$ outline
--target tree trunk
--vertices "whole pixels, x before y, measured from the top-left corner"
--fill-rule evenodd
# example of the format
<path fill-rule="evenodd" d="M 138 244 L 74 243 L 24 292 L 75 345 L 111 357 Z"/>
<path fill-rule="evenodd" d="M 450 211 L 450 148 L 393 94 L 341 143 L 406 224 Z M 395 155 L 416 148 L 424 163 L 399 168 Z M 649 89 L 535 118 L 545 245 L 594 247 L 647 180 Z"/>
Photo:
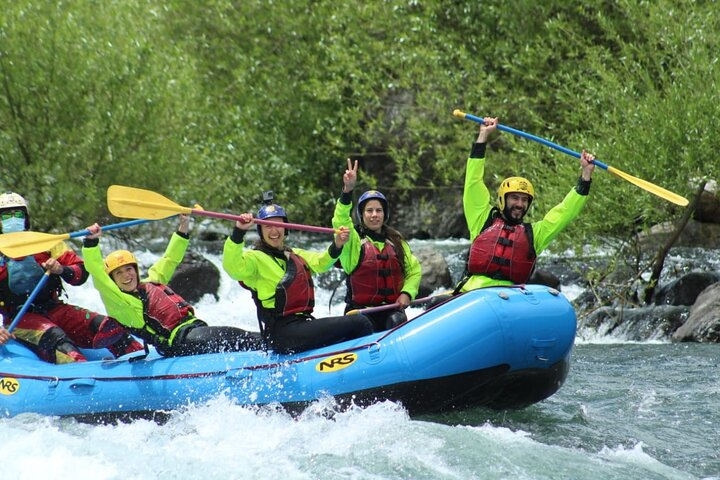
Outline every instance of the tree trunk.
<path fill-rule="evenodd" d="M 645 304 L 648 305 L 652 302 L 652 298 L 663 268 L 665 259 L 671 248 L 677 240 L 691 217 L 704 190 L 707 180 L 702 181 L 691 202 L 688 206 L 677 224 L 673 233 L 657 253 L 653 261 L 653 270 L 648 285 L 645 290 L 644 295 Z"/>

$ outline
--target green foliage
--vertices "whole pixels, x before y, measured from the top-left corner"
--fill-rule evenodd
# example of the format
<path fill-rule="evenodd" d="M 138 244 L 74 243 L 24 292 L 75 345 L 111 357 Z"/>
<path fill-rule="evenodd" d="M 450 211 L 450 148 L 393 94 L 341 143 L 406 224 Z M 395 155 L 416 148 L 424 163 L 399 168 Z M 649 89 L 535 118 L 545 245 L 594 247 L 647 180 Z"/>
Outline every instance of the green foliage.
<path fill-rule="evenodd" d="M 36 229 L 70 229 L 108 218 L 103 191 L 113 183 L 153 189 L 183 204 L 200 203 L 204 208 L 237 212 L 256 209 L 261 190 L 274 189 L 278 201 L 288 206 L 293 221 L 327 225 L 347 156 L 361 160 L 360 188 L 376 187 L 388 192 L 393 203 L 402 204 L 418 193 L 431 201 L 437 191 L 461 190 L 464 162 L 478 127 L 450 116 L 455 107 L 480 116 L 499 116 L 503 123 L 579 151 L 586 147 L 609 165 L 687 196 L 702 178 L 718 179 L 718 118 L 718 14 L 713 1 L 517 1 L 512 8 L 500 1 L 378 0 L 367 2 L 312 0 L 211 0 L 200 2 L 146 0 L 51 2 L 4 2 L 0 19 L 0 189 L 22 192 L 32 201 Z M 678 208 L 600 170 L 594 177 L 591 201 L 559 245 L 622 235 L 678 215 Z M 577 159 L 505 133 L 490 147 L 487 180 L 493 186 L 504 176 L 519 174 L 531 178 L 539 195 L 532 215 L 542 214 L 566 194 L 578 175 Z"/>
<path fill-rule="evenodd" d="M 184 107 L 188 89 L 198 80 L 192 78 L 191 61 L 163 37 L 158 18 L 147 2 L 91 2 L 46 3 L 16 2 L 4 5 L 0 28 L 0 73 L 3 87 L 0 105 L 0 158 L 2 165 L 1 188 L 15 190 L 27 196 L 32 206 L 35 229 L 55 227 L 62 229 L 91 223 L 103 217 L 105 188 L 114 183 L 158 187 L 181 182 L 184 165 L 181 141 L 189 116 Z"/>

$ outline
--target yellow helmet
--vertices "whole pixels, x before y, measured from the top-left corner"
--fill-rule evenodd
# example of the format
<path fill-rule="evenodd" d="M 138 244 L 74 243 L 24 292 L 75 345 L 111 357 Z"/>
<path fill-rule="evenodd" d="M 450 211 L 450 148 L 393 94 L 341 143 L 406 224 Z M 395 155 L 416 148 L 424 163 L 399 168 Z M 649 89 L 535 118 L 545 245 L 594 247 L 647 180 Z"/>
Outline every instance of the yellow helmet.
<path fill-rule="evenodd" d="M 534 189 L 530 181 L 522 177 L 509 177 L 502 181 L 498 189 L 498 201 L 501 212 L 505 207 L 505 196 L 509 193 L 517 192 L 529 195 L 530 199 L 528 203 L 528 208 L 535 196 Z"/>
<path fill-rule="evenodd" d="M 126 250 L 118 250 L 109 254 L 105 259 L 105 271 L 109 276 L 112 271 L 119 267 L 131 264 L 135 265 L 136 270 L 138 267 L 138 263 L 135 256 L 130 252 Z"/>

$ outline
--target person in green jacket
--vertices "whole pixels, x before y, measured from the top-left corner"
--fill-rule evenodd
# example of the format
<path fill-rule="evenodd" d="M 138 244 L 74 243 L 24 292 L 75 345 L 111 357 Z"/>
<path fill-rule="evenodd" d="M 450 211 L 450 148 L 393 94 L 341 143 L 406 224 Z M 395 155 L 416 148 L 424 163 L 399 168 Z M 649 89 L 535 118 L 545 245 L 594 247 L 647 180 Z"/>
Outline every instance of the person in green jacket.
<path fill-rule="evenodd" d="M 163 256 L 150 267 L 147 278 L 141 280 L 137 258 L 128 250 L 118 250 L 110 253 L 104 260 L 98 243 L 102 232 L 98 223 L 87 228 L 92 233 L 84 238 L 82 251 L 86 267 L 92 278 L 95 287 L 99 292 L 108 314 L 148 344 L 154 345 L 160 354 L 166 356 L 184 356 L 198 354 L 261 349 L 265 346 L 259 334 L 228 326 L 211 326 L 196 317 L 192 306 L 167 286 L 177 267 L 182 261 L 189 242 L 189 217 L 181 214 L 179 228 L 172 236 Z"/>
<path fill-rule="evenodd" d="M 580 160 L 581 174 L 577 183 L 559 204 L 550 210 L 543 219 L 532 223 L 522 222 L 536 195 L 530 181 L 521 177 L 510 177 L 502 181 L 498 189 L 497 206 L 492 205 L 489 191 L 483 181 L 486 147 L 489 136 L 497 130 L 498 118 L 486 117 L 467 161 L 463 200 L 464 212 L 472 243 L 469 253 L 465 276 L 456 289 L 458 293 L 484 287 L 500 285 L 525 284 L 529 279 L 535 266 L 536 258 L 579 213 L 587 201 L 594 167 L 594 156 L 583 149 Z"/>
<path fill-rule="evenodd" d="M 366 314 L 373 323 L 376 332 L 392 328 L 408 320 L 404 310 L 417 295 L 422 274 L 421 264 L 413 254 L 407 242 L 397 230 L 386 224 L 390 216 L 389 205 L 385 196 L 377 190 L 366 191 L 359 197 L 356 214 L 358 222 L 354 225 L 351 217 L 352 203 L 352 193 L 357 181 L 358 162 L 348 159 L 348 167 L 343 176 L 343 190 L 337 202 L 332 222 L 334 228 L 346 227 L 350 229 L 350 237 L 340 257 L 340 263 L 347 276 L 346 311 L 397 303 L 399 308 L 378 311 Z"/>
<path fill-rule="evenodd" d="M 327 271 L 333 267 L 349 237 L 348 228 L 341 229 L 327 249 L 321 252 L 286 247 L 285 240 L 288 229 L 267 225 L 256 225 L 260 239 L 252 248 L 246 248 L 244 238 L 247 231 L 255 225 L 252 213 L 241 214 L 224 246 L 222 264 L 228 275 L 250 291 L 255 302 L 261 333 L 273 349 L 279 353 L 293 353 L 321 347 L 360 337 L 372 333 L 372 325 L 364 315 L 349 315 L 333 317 L 316 318 L 312 315 L 314 304 L 314 286 L 311 275 Z M 284 208 L 270 201 L 258 211 L 257 219 L 288 223 L 288 218 Z"/>

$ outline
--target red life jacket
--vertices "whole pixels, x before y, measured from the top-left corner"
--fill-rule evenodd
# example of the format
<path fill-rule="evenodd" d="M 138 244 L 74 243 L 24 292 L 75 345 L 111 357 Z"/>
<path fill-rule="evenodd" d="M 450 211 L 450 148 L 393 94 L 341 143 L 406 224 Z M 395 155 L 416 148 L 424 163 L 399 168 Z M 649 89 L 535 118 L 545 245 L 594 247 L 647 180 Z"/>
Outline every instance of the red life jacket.
<path fill-rule="evenodd" d="M 194 309 L 183 298 L 166 285 L 150 282 L 145 282 L 138 285 L 138 294 L 143 303 L 143 309 L 146 334 L 161 338 L 167 343 L 174 328 L 184 321 L 194 315 Z M 154 335 L 147 330 L 148 326 L 154 331 Z"/>
<path fill-rule="evenodd" d="M 283 317 L 299 313 L 312 314 L 314 305 L 314 286 L 310 269 L 304 259 L 292 252 L 286 252 L 287 260 L 286 272 L 276 288 L 275 299 L 275 312 L 276 316 Z"/>
<path fill-rule="evenodd" d="M 249 287 L 244 282 L 239 281 L 240 286 L 250 291 L 257 310 L 258 319 L 261 335 L 267 339 L 268 332 L 272 330 L 276 319 L 292 314 L 301 313 L 311 314 L 314 306 L 314 286 L 309 267 L 303 259 L 288 249 L 281 253 L 286 259 L 286 272 L 278 284 L 275 291 L 275 307 L 271 309 L 264 307 L 262 301 L 259 297 L 257 291 Z M 269 255 L 278 257 L 267 249 L 255 248 Z"/>
<path fill-rule="evenodd" d="M 402 264 L 398 257 L 396 247 L 387 239 L 381 252 L 374 243 L 367 238 L 363 238 L 361 242 L 361 251 L 358 265 L 348 278 L 348 283 L 351 303 L 360 306 L 371 306 L 395 302 L 402 291 L 404 283 L 404 274 Z"/>
<path fill-rule="evenodd" d="M 537 256 L 534 249 L 532 235 L 532 228 L 531 224 L 508 225 L 502 217 L 498 217 L 477 236 L 471 245 L 468 262 L 468 273 L 473 274 L 479 274 L 500 280 L 508 280 L 518 284 L 525 283 L 530 277 Z"/>

